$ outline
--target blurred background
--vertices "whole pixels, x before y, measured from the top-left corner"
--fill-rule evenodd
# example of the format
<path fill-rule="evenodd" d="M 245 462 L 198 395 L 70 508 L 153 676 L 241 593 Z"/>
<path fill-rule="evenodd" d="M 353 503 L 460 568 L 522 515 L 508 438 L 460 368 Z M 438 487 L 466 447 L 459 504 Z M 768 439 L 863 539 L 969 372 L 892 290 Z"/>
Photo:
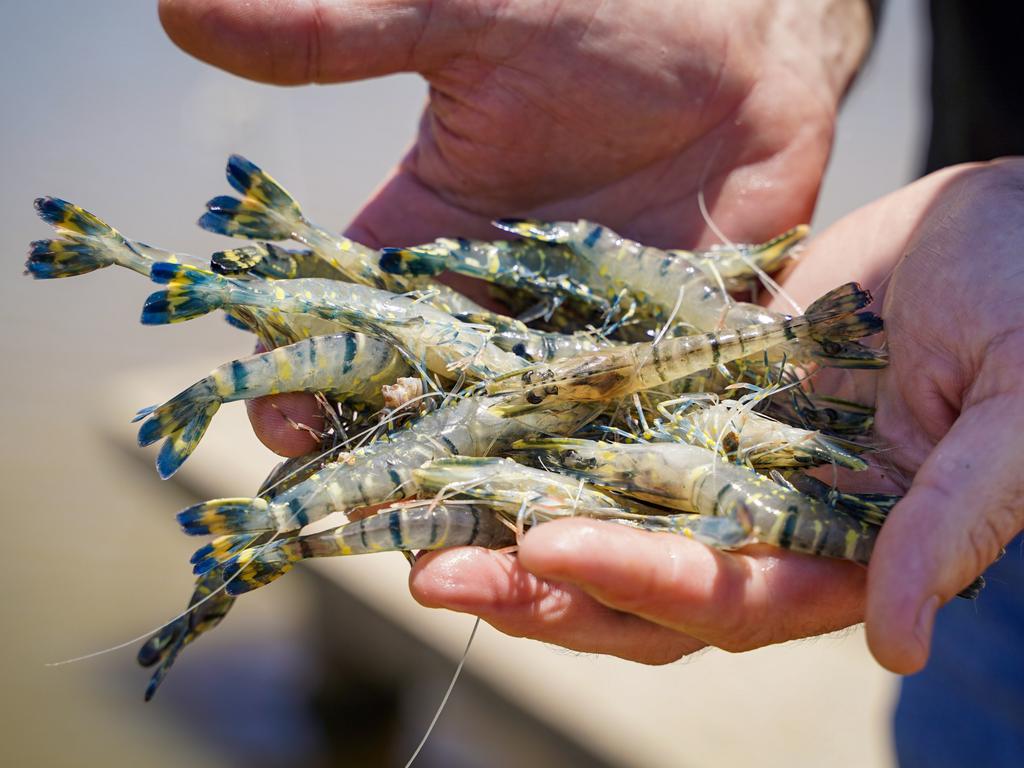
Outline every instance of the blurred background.
<path fill-rule="evenodd" d="M 227 406 L 193 459 L 171 483 L 158 480 L 148 452 L 135 448 L 127 421 L 138 407 L 162 400 L 250 346 L 247 337 L 218 321 L 143 329 L 137 315 L 150 286 L 133 274 L 112 269 L 68 281 L 34 282 L 20 275 L 28 243 L 50 232 L 33 214 L 31 199 L 47 193 L 79 203 L 134 238 L 202 256 L 227 243 L 193 226 L 205 199 L 228 191 L 222 171 L 228 153 L 241 152 L 278 176 L 314 221 L 340 228 L 399 158 L 412 134 L 426 87 L 412 75 L 341 86 L 280 89 L 249 83 L 195 62 L 172 46 L 159 27 L 154 2 L 85 2 L 6 3 L 0 37 L 3 180 L 0 190 L 3 253 L 0 358 L 12 366 L 3 384 L 0 470 L 7 503 L 0 571 L 3 599 L 0 753 L 8 765 L 401 766 L 426 728 L 464 646 L 472 620 L 418 607 L 404 589 L 408 567 L 399 555 L 316 564 L 239 603 L 223 626 L 186 651 L 153 703 L 141 702 L 147 676 L 133 661 L 138 642 L 97 658 L 53 668 L 45 664 L 120 644 L 159 626 L 184 608 L 193 581 L 186 562 L 196 543 L 180 536 L 173 513 L 198 498 L 250 494 L 275 461 L 246 430 L 243 408 Z M 886 765 L 892 761 L 887 727 L 896 681 L 871 662 L 859 630 L 734 657 L 717 652 L 658 669 L 573 654 L 501 635 L 482 625 L 463 677 L 418 763 L 423 766 L 585 765 L 632 766 L 788 765 Z M 921 164 L 925 111 L 924 4 L 891 2 L 871 60 L 848 98 L 815 224 L 817 228 L 913 178 Z"/>

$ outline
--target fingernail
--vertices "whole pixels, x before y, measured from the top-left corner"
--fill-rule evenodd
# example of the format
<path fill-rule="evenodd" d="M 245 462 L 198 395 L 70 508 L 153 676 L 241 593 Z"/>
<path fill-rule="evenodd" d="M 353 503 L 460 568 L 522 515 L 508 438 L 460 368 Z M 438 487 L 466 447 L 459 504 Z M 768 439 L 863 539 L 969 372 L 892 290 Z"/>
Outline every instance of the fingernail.
<path fill-rule="evenodd" d="M 930 649 L 930 641 L 935 618 L 939 603 L 939 596 L 933 595 L 923 603 L 918 613 L 915 629 L 915 635 L 921 647 L 924 656 L 927 657 Z"/>

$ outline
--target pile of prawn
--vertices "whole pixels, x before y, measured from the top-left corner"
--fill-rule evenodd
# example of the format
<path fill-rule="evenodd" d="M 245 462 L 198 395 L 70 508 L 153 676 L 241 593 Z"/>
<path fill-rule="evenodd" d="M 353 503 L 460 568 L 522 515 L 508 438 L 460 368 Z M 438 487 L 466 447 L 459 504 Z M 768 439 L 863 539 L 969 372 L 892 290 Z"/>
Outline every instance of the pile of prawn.
<path fill-rule="evenodd" d="M 390 551 L 409 552 L 461 545 L 509 548 L 528 527 L 563 517 L 584 516 L 733 549 L 756 542 L 867 565 L 877 533 L 896 496 L 843 493 L 805 473 L 822 465 L 863 471 L 871 447 L 872 409 L 814 394 L 805 379 L 817 367 L 881 368 L 886 354 L 859 341 L 882 331 L 881 318 L 865 309 L 872 297 L 855 283 L 839 286 L 793 317 L 734 299 L 733 294 L 748 294 L 797 251 L 808 230 L 799 226 L 763 244 L 723 245 L 704 251 L 664 250 L 635 243 L 596 223 L 503 219 L 495 224 L 516 238 L 492 241 L 442 238 L 419 247 L 372 249 L 313 224 L 278 182 L 237 154 L 228 160 L 227 179 L 239 196 L 214 196 L 198 224 L 208 230 L 254 243 L 214 254 L 208 263 L 133 240 L 76 205 L 52 197 L 36 200 L 36 210 L 58 237 L 31 243 L 26 272 L 39 279 L 69 277 L 118 264 L 164 286 L 144 302 L 143 324 L 177 323 L 221 310 L 229 322 L 254 334 L 266 351 L 223 364 L 169 400 L 138 412 L 140 446 L 162 442 L 155 464 L 162 478 L 170 477 L 196 448 L 222 403 L 284 392 L 316 393 L 327 419 L 317 452 L 279 465 L 253 496 L 210 500 L 181 510 L 177 518 L 186 534 L 211 537 L 191 558 L 197 582 L 187 610 L 147 640 L 137 655 L 142 666 L 155 667 L 145 695 L 152 697 L 181 650 L 224 618 L 237 596 L 271 583 L 304 559 Z M 511 314 L 492 312 L 434 279 L 446 270 L 486 281 Z M 330 530 L 304 534 L 305 527 L 338 512 L 349 521 Z"/>

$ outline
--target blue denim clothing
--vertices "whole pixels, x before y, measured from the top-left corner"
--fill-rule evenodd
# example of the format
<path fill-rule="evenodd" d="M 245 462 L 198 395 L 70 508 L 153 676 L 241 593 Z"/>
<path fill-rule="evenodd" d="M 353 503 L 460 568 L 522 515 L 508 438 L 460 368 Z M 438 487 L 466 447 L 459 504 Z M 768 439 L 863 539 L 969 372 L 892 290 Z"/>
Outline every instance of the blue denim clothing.
<path fill-rule="evenodd" d="M 1024 766 L 1024 534 L 1009 543 L 1006 555 L 986 572 L 987 585 L 976 601 L 955 599 L 937 614 L 930 660 L 923 672 L 904 679 L 894 721 L 895 745 L 901 768 L 960 766 Z"/>

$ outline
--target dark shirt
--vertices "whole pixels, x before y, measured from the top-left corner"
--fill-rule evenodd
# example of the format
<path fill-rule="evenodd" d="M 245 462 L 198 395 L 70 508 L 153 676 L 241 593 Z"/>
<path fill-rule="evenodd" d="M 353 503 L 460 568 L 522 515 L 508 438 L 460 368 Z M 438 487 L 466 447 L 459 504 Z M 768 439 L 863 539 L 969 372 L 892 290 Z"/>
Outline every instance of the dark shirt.
<path fill-rule="evenodd" d="M 1019 0 L 931 0 L 932 39 L 931 74 L 932 121 L 926 172 L 962 162 L 988 160 L 1007 155 L 1024 155 L 1024 3 Z"/>

